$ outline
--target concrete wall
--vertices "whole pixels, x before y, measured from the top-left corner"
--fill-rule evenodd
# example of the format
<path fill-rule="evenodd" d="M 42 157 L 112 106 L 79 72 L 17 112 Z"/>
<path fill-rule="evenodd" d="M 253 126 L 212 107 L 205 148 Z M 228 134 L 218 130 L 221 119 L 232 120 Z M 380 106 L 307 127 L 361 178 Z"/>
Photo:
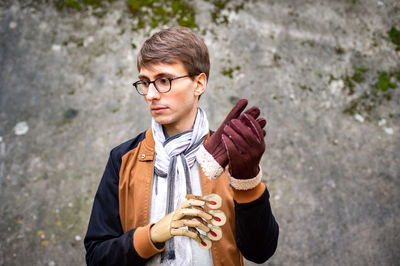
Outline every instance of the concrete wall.
<path fill-rule="evenodd" d="M 279 246 L 275 256 L 265 265 L 397 265 L 400 258 L 400 175 L 399 110 L 400 64 L 399 40 L 400 6 L 397 0 L 377 1 L 306 1 L 232 1 L 219 8 L 210 1 L 190 1 L 185 14 L 194 11 L 195 21 L 210 50 L 212 66 L 208 89 L 201 101 L 201 106 L 206 109 L 212 127 L 216 128 L 238 98 L 248 98 L 251 105 L 258 105 L 267 121 L 267 149 L 263 158 L 264 181 L 270 190 L 272 207 L 280 226 Z M 150 124 L 150 118 L 144 102 L 130 84 L 138 78 L 135 63 L 137 52 L 145 38 L 162 26 L 150 29 L 151 13 L 139 18 L 145 7 L 133 14 L 125 1 L 102 1 L 101 6 L 80 4 L 80 9 L 63 5 L 61 1 L 9 1 L 0 2 L 0 265 L 85 265 L 83 240 L 94 196 L 111 148 L 145 130 Z M 166 7 L 174 1 L 164 1 Z M 168 25 L 176 25 L 173 18 Z"/>

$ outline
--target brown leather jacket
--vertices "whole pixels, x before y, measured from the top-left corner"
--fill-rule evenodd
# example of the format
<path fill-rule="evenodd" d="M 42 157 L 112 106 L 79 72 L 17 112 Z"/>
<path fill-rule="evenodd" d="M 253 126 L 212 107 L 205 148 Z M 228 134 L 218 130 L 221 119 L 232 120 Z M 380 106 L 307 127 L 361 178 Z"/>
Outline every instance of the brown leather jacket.
<path fill-rule="evenodd" d="M 143 258 L 148 258 L 162 251 L 155 246 L 150 239 L 150 226 L 149 222 L 153 172 L 155 152 L 154 149 L 155 145 L 151 129 L 147 130 L 145 139 L 138 144 L 137 147 L 131 150 L 122 157 L 119 175 L 119 207 L 121 224 L 124 232 L 137 228 L 133 237 L 133 245 L 138 254 Z M 212 243 L 212 256 L 214 265 L 243 265 L 243 258 L 236 244 L 235 237 L 236 232 L 235 219 L 234 200 L 239 203 L 246 203 L 254 200 L 264 193 L 265 185 L 261 183 L 251 191 L 236 191 L 229 186 L 228 180 L 226 172 L 221 175 L 217 180 L 209 180 L 200 169 L 200 175 L 203 195 L 215 193 L 221 196 L 223 200 L 221 210 L 227 215 L 227 223 L 222 227 L 223 233 L 223 239 Z M 205 140 L 210 136 L 208 135 Z"/>

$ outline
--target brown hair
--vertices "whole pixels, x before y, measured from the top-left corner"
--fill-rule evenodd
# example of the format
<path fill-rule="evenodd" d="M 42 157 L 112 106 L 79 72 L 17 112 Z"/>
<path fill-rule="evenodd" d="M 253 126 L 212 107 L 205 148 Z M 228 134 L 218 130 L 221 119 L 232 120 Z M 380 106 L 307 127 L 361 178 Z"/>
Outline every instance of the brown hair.
<path fill-rule="evenodd" d="M 188 72 L 188 74 L 197 75 L 201 73 L 205 73 L 208 80 L 210 68 L 210 63 L 208 49 L 203 40 L 198 35 L 186 28 L 177 27 L 167 28 L 156 33 L 146 40 L 141 49 L 138 55 L 137 62 L 137 67 L 139 71 L 143 67 L 150 67 L 152 64 L 159 63 L 173 64 L 172 63 L 182 62 L 185 68 Z"/>

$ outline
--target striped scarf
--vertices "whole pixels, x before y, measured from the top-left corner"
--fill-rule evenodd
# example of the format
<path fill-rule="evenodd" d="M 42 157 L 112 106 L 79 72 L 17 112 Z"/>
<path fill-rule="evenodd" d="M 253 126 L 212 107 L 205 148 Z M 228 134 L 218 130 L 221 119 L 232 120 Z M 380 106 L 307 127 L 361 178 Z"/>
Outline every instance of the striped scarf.
<path fill-rule="evenodd" d="M 199 106 L 193 129 L 167 138 L 165 136 L 162 126 L 152 119 L 152 129 L 155 142 L 155 147 L 156 155 L 154 171 L 154 178 L 167 178 L 168 185 L 167 198 L 165 209 L 165 215 L 169 214 L 177 208 L 185 199 L 185 195 L 179 195 L 183 193 L 175 193 L 175 186 L 186 186 L 186 194 L 192 194 L 191 183 L 190 169 L 195 162 L 195 155 L 203 141 L 209 130 L 209 124 L 205 113 Z M 178 244 L 179 248 L 175 250 L 175 243 L 178 239 L 173 238 L 166 242 L 166 249 L 161 255 L 161 262 L 167 260 L 166 263 L 175 259 L 175 252 L 179 252 L 181 257 L 185 258 L 190 261 L 191 257 L 190 239 L 186 237 L 181 237 Z"/>

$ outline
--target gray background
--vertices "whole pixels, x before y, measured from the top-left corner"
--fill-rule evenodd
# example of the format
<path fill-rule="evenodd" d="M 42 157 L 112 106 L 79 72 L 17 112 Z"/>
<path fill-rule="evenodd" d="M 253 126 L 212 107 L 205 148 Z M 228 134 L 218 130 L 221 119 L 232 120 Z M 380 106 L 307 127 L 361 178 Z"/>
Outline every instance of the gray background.
<path fill-rule="evenodd" d="M 194 13 L 198 31 L 205 39 L 211 54 L 211 73 L 208 88 L 200 103 L 207 113 L 211 125 L 215 130 L 238 98 L 248 98 L 251 105 L 258 105 L 267 121 L 267 148 L 262 161 L 264 180 L 270 190 L 272 207 L 280 227 L 279 246 L 275 254 L 265 265 L 398 265 L 400 257 L 400 159 L 399 126 L 400 48 L 399 39 L 391 39 L 400 28 L 400 5 L 398 0 L 384 1 L 321 1 L 219 1 L 225 5 L 218 7 L 215 1 L 184 1 Z M 74 0 L 80 7 L 69 6 L 60 1 L 2 1 L 0 8 L 0 265 L 84 265 L 84 250 L 83 241 L 94 196 L 111 148 L 132 137 L 150 126 L 150 118 L 144 101 L 133 89 L 130 84 L 137 79 L 136 55 L 143 41 L 152 33 L 163 27 L 160 23 L 153 29 L 150 22 L 158 18 L 154 12 L 159 3 L 132 13 L 126 1 L 95 1 L 90 5 Z M 168 8 L 182 0 L 164 0 L 161 6 Z M 171 17 L 167 25 L 175 25 L 179 14 Z"/>

